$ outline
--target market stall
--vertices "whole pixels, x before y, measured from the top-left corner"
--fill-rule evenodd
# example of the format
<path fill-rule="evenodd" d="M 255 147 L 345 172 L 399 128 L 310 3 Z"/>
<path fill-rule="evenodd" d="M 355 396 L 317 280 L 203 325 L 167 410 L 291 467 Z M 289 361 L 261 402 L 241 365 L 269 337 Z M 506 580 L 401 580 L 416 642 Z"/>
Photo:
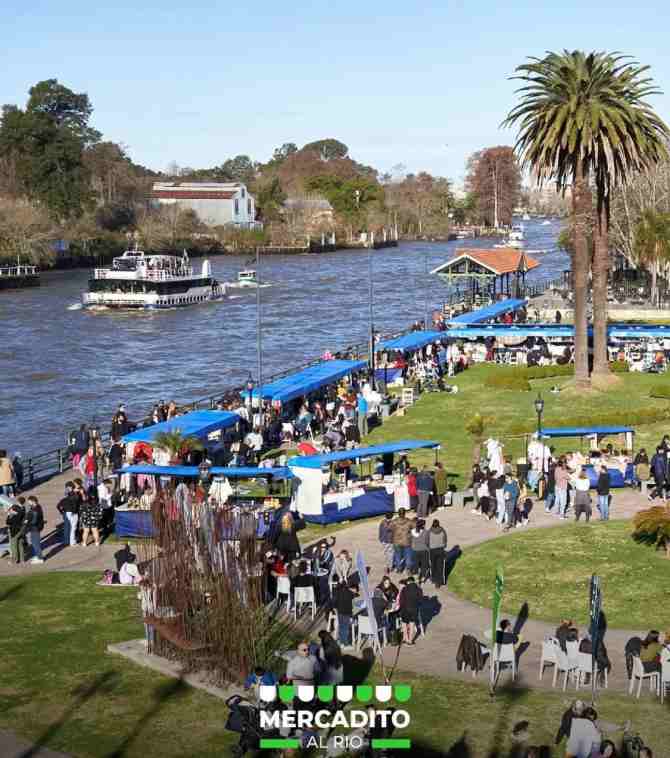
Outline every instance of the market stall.
<path fill-rule="evenodd" d="M 267 481 L 286 481 L 293 478 L 293 473 L 288 467 L 261 468 L 250 467 L 208 467 L 206 476 L 211 477 L 211 488 L 218 488 L 229 479 L 233 481 L 263 479 Z M 140 505 L 141 500 L 134 500 L 134 504 L 115 508 L 115 533 L 117 537 L 151 537 L 154 533 L 151 510 Z M 174 480 L 193 480 L 202 477 L 202 470 L 195 466 L 180 466 L 130 465 L 116 471 L 118 475 L 153 477 L 157 488 Z M 253 509 L 275 508 L 289 500 L 288 490 L 278 496 L 273 495 L 253 496 L 247 497 L 239 492 L 239 487 L 230 487 L 229 502 L 240 504 Z"/>
<path fill-rule="evenodd" d="M 164 432 L 173 432 L 178 430 L 183 436 L 194 436 L 205 441 L 210 435 L 235 425 L 240 421 L 238 414 L 227 411 L 211 410 L 196 410 L 173 418 L 167 421 L 141 428 L 124 436 L 123 443 L 137 443 L 142 442 L 151 445 L 157 434 Z"/>
<path fill-rule="evenodd" d="M 540 431 L 544 439 L 556 438 L 579 437 L 581 441 L 588 440 L 590 451 L 598 453 L 602 441 L 604 437 L 620 435 L 622 443 L 622 448 L 632 453 L 634 446 L 634 428 L 626 426 L 585 426 L 583 427 L 544 428 Z M 614 488 L 620 488 L 634 481 L 634 467 L 632 461 L 606 461 L 607 467 L 610 477 L 610 486 Z M 592 489 L 596 486 L 599 472 L 594 464 L 588 463 L 581 468 L 587 473 Z"/>
<path fill-rule="evenodd" d="M 379 515 L 394 511 L 400 507 L 408 507 L 409 500 L 404 478 L 394 467 L 394 455 L 414 450 L 431 448 L 439 451 L 439 443 L 432 441 L 405 440 L 396 442 L 320 455 L 303 456 L 290 459 L 288 465 L 296 480 L 293 508 L 308 522 L 327 524 Z M 349 463 L 358 465 L 358 471 L 352 476 Z"/>

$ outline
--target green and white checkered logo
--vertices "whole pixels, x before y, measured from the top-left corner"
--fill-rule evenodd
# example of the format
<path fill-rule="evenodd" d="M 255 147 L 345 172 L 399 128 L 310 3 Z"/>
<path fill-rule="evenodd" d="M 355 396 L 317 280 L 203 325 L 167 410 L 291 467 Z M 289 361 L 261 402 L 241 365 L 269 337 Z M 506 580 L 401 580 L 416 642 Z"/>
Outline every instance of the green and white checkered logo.
<path fill-rule="evenodd" d="M 355 687 L 343 685 L 322 685 L 317 687 L 305 685 L 287 685 L 275 686 L 261 685 L 259 689 L 259 696 L 261 700 L 269 703 L 274 701 L 278 698 L 285 703 L 292 703 L 296 697 L 301 701 L 308 703 L 313 701 L 316 696 L 321 703 L 329 703 L 335 700 L 342 703 L 347 703 L 355 700 L 357 703 L 367 705 L 373 702 L 388 703 L 393 699 L 400 703 L 406 703 L 411 697 L 411 686 L 398 684 L 396 685 L 360 685 Z"/>

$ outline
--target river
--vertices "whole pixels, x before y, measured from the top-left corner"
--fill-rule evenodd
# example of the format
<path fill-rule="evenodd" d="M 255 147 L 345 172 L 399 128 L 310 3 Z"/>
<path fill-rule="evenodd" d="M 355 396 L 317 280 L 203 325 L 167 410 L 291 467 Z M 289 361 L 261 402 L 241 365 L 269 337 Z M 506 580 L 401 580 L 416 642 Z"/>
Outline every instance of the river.
<path fill-rule="evenodd" d="M 0 367 L 0 447 L 27 456 L 65 445 L 66 432 L 82 422 L 102 424 L 106 429 L 118 402 L 125 402 L 131 419 L 144 415 L 157 400 L 183 402 L 204 396 L 233 384 L 242 384 L 250 373 L 256 374 L 256 290 L 229 289 L 225 301 L 175 310 L 138 312 L 86 311 L 79 307 L 81 292 L 87 288 L 88 270 L 44 272 L 40 288 L 0 292 Z M 263 374 L 267 375 L 301 364 L 327 351 L 366 341 L 369 326 L 368 251 L 345 250 L 321 255 L 269 256 L 262 261 L 262 280 L 273 285 L 262 289 Z M 424 317 L 427 286 L 429 308 L 441 306 L 448 289 L 437 277 L 424 275 L 426 261 L 429 270 L 450 258 L 458 247 L 492 247 L 492 241 L 481 239 L 444 243 L 409 242 L 373 252 L 374 324 L 383 333 L 401 330 Z M 535 254 L 542 265 L 528 276 L 528 281 L 557 277 L 570 264 L 567 256 L 556 248 L 560 222 L 545 225 L 536 220 L 526 223 L 526 249 L 545 251 Z M 221 281 L 233 282 L 246 261 L 237 255 L 211 258 L 214 275 Z"/>

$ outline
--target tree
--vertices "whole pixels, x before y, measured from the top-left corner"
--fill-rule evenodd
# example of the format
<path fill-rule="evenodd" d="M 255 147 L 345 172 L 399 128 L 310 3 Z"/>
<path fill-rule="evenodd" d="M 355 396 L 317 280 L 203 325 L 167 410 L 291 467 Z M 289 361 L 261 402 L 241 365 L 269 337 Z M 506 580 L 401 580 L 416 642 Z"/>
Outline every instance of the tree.
<path fill-rule="evenodd" d="M 75 93 L 52 79 L 39 83 L 32 88 L 25 111 L 13 106 L 5 106 L 0 127 L 0 153 L 9 155 L 19 177 L 19 183 L 29 198 L 43 204 L 55 219 L 64 220 L 78 217 L 92 201 L 88 173 L 83 157 L 85 148 L 99 139 L 99 133 L 87 125 L 92 109 L 87 95 Z"/>
<path fill-rule="evenodd" d="M 258 188 L 256 195 L 256 204 L 261 218 L 267 222 L 277 221 L 281 216 L 282 207 L 286 199 L 286 195 L 283 191 L 279 178 L 275 176 L 267 183 Z"/>
<path fill-rule="evenodd" d="M 308 152 L 313 152 L 317 153 L 322 161 L 328 161 L 339 158 L 344 158 L 348 156 L 349 149 L 345 144 L 333 138 L 328 138 L 309 143 L 303 146 L 302 150 Z"/>
<path fill-rule="evenodd" d="M 575 300 L 575 371 L 578 384 L 585 385 L 589 383 L 586 336 L 586 305 L 589 259 L 587 238 L 591 224 L 592 197 L 589 182 L 593 180 L 596 190 L 596 227 L 594 231 L 594 371 L 601 376 L 609 371 L 607 360 L 607 277 L 609 266 L 608 235 L 609 213 L 612 188 L 627 181 L 632 173 L 658 162 L 667 153 L 664 144 L 670 134 L 666 126 L 643 99 L 657 91 L 643 75 L 647 68 L 627 61 L 619 54 L 571 52 L 566 50 L 559 54 L 550 52 L 544 59 L 530 58 L 531 62 L 518 67 L 516 78 L 524 82 L 521 101 L 510 113 L 504 123 L 509 125 L 518 123 L 521 131 L 516 145 L 522 154 L 524 163 L 534 170 L 538 183 L 555 178 L 559 190 L 564 191 L 569 183 L 573 184 L 574 240 L 573 276 Z"/>
<path fill-rule="evenodd" d="M 170 453 L 171 458 L 171 462 L 181 462 L 184 456 L 193 451 L 200 451 L 204 449 L 203 443 L 196 436 L 184 436 L 179 428 L 171 431 L 156 432 L 152 443 L 154 447 L 162 449 Z"/>
<path fill-rule="evenodd" d="M 227 177 L 229 181 L 244 183 L 246 185 L 252 184 L 255 178 L 256 172 L 256 168 L 254 163 L 248 155 L 239 155 L 227 160 L 221 165 L 221 174 Z"/>
<path fill-rule="evenodd" d="M 484 149 L 473 154 L 468 161 L 468 171 L 466 179 L 466 189 L 475 196 L 480 219 L 485 225 L 497 228 L 501 225 L 510 225 L 514 208 L 519 198 L 521 185 L 521 171 L 512 147 L 499 146 Z"/>
<path fill-rule="evenodd" d="M 666 266 L 670 263 L 670 214 L 658 213 L 652 210 L 647 210 L 642 215 L 637 225 L 635 237 L 634 252 L 637 261 L 643 264 L 651 270 L 652 280 L 651 284 L 653 305 L 659 305 L 658 276 L 661 265 Z"/>
<path fill-rule="evenodd" d="M 51 245 L 54 238 L 54 228 L 52 222 L 43 210 L 24 199 L 0 198 L 0 261 L 4 260 L 8 262 L 16 263 L 18 257 L 24 263 L 28 262 L 40 265 L 50 262 L 55 257 Z"/>
<path fill-rule="evenodd" d="M 658 549 L 664 548 L 666 557 L 670 559 L 670 506 L 666 503 L 665 505 L 653 506 L 637 513 L 633 519 L 634 528 L 633 537 L 636 541 L 653 545 Z"/>
<path fill-rule="evenodd" d="M 298 152 L 298 148 L 295 143 L 289 142 L 290 143 L 285 143 L 280 147 L 275 149 L 269 164 L 273 166 L 277 166 L 284 162 L 289 156 Z"/>

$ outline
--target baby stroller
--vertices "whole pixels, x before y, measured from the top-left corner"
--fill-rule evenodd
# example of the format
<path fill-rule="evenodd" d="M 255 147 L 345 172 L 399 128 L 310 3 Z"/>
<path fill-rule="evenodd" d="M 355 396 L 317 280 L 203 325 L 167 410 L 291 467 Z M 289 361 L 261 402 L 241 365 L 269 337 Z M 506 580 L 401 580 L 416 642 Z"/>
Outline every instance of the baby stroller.
<path fill-rule="evenodd" d="M 232 755 L 236 758 L 242 758 L 248 751 L 260 749 L 260 738 L 267 738 L 278 737 L 276 733 L 261 728 L 260 719 L 260 709 L 244 697 L 237 695 L 233 695 L 225 702 L 230 711 L 225 726 L 225 730 L 240 734 L 238 745 L 233 748 Z"/>

